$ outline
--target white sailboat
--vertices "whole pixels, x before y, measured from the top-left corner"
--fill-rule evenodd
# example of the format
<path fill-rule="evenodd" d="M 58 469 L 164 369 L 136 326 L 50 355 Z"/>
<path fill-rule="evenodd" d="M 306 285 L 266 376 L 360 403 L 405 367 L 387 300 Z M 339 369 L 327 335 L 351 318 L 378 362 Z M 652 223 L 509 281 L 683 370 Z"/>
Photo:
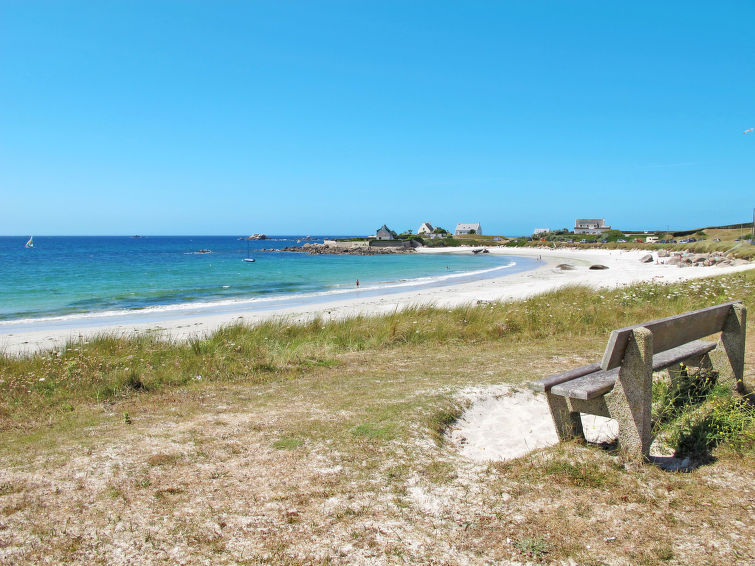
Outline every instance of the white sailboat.
<path fill-rule="evenodd" d="M 30 236 L 30 237 L 26 244 L 25 243 L 25 248 L 33 248 L 34 246 L 33 240 L 33 236 Z"/>
<path fill-rule="evenodd" d="M 242 259 L 242 261 L 247 262 L 255 262 L 255 259 L 250 257 L 249 242 L 248 240 L 247 242 L 247 257 Z"/>

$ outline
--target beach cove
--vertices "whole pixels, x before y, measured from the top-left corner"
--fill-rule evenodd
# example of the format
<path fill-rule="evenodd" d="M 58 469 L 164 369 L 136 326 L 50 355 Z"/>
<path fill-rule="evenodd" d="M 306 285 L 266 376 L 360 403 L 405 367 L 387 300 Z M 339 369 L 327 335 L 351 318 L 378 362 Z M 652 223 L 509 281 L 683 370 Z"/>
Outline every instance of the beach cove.
<path fill-rule="evenodd" d="M 509 263 L 472 273 L 460 273 L 442 278 L 403 281 L 393 285 L 339 290 L 338 294 L 306 293 L 255 301 L 227 301 L 222 303 L 198 305 L 184 304 L 175 309 L 128 312 L 91 318 L 61 317 L 41 320 L 7 321 L 0 326 L 0 348 L 7 354 L 22 354 L 57 348 L 71 340 L 83 340 L 102 334 L 125 336 L 146 332 L 168 339 L 182 340 L 205 336 L 222 327 L 233 324 L 252 324 L 269 319 L 285 319 L 294 322 L 304 322 L 317 317 L 328 320 L 364 315 L 382 315 L 411 306 L 428 305 L 447 307 L 496 301 L 518 300 L 571 285 L 582 284 L 595 288 L 612 288 L 644 281 L 668 283 L 751 270 L 755 264 L 705 267 L 699 266 L 680 267 L 663 263 L 665 259 L 653 254 L 653 261 L 645 263 L 639 260 L 649 252 L 642 250 L 597 250 L 533 248 L 494 248 L 489 248 L 490 256 L 514 256 L 530 262 L 525 270 L 508 269 Z M 416 254 L 450 258 L 472 255 L 472 248 L 422 248 Z M 595 265 L 601 265 L 608 269 L 589 269 Z M 565 264 L 572 268 L 561 268 Z"/>

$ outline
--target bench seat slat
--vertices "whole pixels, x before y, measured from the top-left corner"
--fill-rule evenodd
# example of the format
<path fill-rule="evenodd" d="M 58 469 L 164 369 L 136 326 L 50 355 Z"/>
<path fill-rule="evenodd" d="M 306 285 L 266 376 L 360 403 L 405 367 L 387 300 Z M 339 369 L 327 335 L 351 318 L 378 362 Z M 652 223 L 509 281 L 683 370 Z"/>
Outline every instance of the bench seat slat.
<path fill-rule="evenodd" d="M 587 365 L 557 374 L 552 375 L 531 383 L 531 388 L 536 391 L 547 392 L 554 386 L 597 371 L 601 369 L 599 362 Z"/>
<path fill-rule="evenodd" d="M 708 353 L 716 348 L 716 343 L 699 340 L 697 340 L 687 344 L 653 355 L 653 371 L 659 371 L 672 366 L 692 357 L 702 355 Z"/>
<path fill-rule="evenodd" d="M 553 394 L 571 398 L 586 400 L 592 399 L 604 394 L 611 390 L 615 384 L 620 368 L 616 368 L 608 371 L 602 370 L 593 372 L 571 380 L 562 382 L 553 386 L 549 391 Z M 653 371 L 659 371 L 665 369 L 692 357 L 708 353 L 716 347 L 716 343 L 698 340 L 660 353 L 653 356 Z"/>

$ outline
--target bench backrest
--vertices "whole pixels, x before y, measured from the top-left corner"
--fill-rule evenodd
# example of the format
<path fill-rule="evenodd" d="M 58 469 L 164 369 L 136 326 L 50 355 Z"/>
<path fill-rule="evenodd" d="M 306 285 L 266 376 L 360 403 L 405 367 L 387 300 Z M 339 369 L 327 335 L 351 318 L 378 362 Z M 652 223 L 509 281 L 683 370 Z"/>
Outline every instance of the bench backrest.
<path fill-rule="evenodd" d="M 625 350 L 632 331 L 640 327 L 645 327 L 653 333 L 653 349 L 654 353 L 662 352 L 721 331 L 730 312 L 732 306 L 741 301 L 734 301 L 690 312 L 640 324 L 612 331 L 601 364 L 602 370 L 609 370 L 620 366 L 623 359 Z"/>

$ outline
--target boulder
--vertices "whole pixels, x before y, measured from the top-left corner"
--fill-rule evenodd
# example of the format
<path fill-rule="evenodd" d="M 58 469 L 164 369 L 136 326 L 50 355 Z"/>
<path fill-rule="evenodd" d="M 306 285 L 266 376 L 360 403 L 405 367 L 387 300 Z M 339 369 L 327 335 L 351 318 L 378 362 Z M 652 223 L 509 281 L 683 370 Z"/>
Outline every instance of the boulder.
<path fill-rule="evenodd" d="M 671 256 L 669 251 L 665 249 L 662 249 L 657 252 L 658 257 L 659 257 L 663 258 Z"/>
<path fill-rule="evenodd" d="M 678 255 L 672 255 L 666 262 L 666 264 L 671 265 L 680 265 L 681 263 L 681 257 Z"/>
<path fill-rule="evenodd" d="M 602 270 L 609 269 L 608 266 L 603 265 L 599 264 L 594 264 L 596 265 L 592 265 L 588 268 L 591 270 Z"/>
<path fill-rule="evenodd" d="M 692 257 L 692 263 L 702 263 L 706 262 L 709 258 L 708 254 L 694 254 Z"/>
<path fill-rule="evenodd" d="M 653 260 L 653 258 L 651 254 L 647 254 L 642 257 L 641 257 L 639 261 L 643 263 L 651 263 Z"/>
<path fill-rule="evenodd" d="M 575 269 L 573 265 L 569 264 L 560 264 L 555 267 L 556 269 L 565 270 L 571 270 Z"/>

